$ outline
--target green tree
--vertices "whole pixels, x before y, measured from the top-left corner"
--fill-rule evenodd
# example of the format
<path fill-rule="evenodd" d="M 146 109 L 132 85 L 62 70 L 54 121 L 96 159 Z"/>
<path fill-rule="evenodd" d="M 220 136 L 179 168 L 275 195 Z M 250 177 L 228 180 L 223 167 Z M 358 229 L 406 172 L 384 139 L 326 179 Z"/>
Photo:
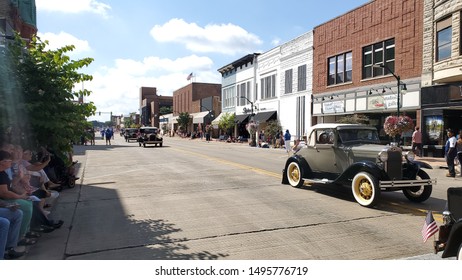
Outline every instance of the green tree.
<path fill-rule="evenodd" d="M 188 128 L 191 120 L 191 117 L 189 113 L 187 112 L 183 112 L 181 113 L 180 113 L 177 119 L 178 125 L 181 131 L 185 132 L 186 133 L 188 132 Z"/>
<path fill-rule="evenodd" d="M 131 117 L 125 117 L 124 120 L 124 126 L 125 128 L 129 128 L 132 127 L 133 123 L 133 121 Z"/>
<path fill-rule="evenodd" d="M 162 115 L 169 114 L 173 112 L 173 107 L 171 106 L 163 106 L 159 108 L 160 115 Z"/>
<path fill-rule="evenodd" d="M 96 108 L 93 103 L 81 103 L 74 101 L 81 96 L 89 96 L 91 92 L 85 89 L 74 91 L 76 84 L 92 80 L 92 76 L 77 72 L 81 68 L 86 67 L 91 64 L 93 58 L 86 58 L 79 60 L 71 60 L 65 53 L 74 50 L 74 46 L 67 46 L 54 50 L 46 50 L 48 42 L 43 42 L 35 36 L 31 41 L 27 49 L 25 43 L 16 35 L 16 40 L 0 56 L 1 62 L 2 86 L 4 80 L 8 82 L 8 86 L 0 88 L 0 99 L 6 101 L 0 109 L 0 123 L 2 131 L 11 131 L 7 139 L 31 148 L 37 148 L 41 146 L 47 146 L 58 152 L 65 153 L 72 149 L 71 141 L 80 138 L 87 125 L 86 118 L 94 114 Z"/>
<path fill-rule="evenodd" d="M 225 131 L 228 135 L 231 135 L 231 130 L 234 128 L 235 124 L 235 115 L 227 112 L 222 115 L 219 121 L 218 126 L 221 130 Z"/>

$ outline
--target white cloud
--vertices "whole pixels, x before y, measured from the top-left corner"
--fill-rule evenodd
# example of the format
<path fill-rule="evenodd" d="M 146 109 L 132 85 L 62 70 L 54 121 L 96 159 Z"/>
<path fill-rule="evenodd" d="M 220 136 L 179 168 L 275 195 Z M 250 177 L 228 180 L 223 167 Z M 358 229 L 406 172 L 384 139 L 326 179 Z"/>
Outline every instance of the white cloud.
<path fill-rule="evenodd" d="M 75 47 L 74 51 L 70 52 L 69 55 L 74 55 L 82 53 L 92 51 L 88 41 L 79 39 L 72 35 L 65 32 L 61 32 L 58 34 L 47 32 L 49 33 L 42 33 L 38 32 L 37 36 L 43 41 L 48 40 L 48 49 L 53 50 L 69 45 L 74 45 Z"/>
<path fill-rule="evenodd" d="M 56 12 L 71 13 L 75 14 L 83 12 L 89 12 L 101 15 L 106 18 L 108 17 L 108 13 L 112 6 L 95 0 L 71 0 L 67 1 L 59 0 L 36 0 L 36 6 L 38 10 Z"/>
<path fill-rule="evenodd" d="M 84 87 L 92 92 L 91 96 L 85 98 L 85 102 L 91 101 L 95 103 L 98 111 L 107 112 L 111 112 L 115 115 L 127 115 L 131 112 L 138 112 L 139 104 L 139 91 L 140 87 L 156 87 L 158 95 L 171 96 L 174 91 L 188 84 L 187 76 L 194 68 L 195 82 L 220 83 L 222 78 L 215 69 L 212 69 L 213 64 L 211 58 L 192 55 L 174 60 L 165 58 L 153 57 L 146 57 L 142 61 L 138 61 L 127 59 L 116 59 L 114 67 L 109 68 L 105 67 L 92 74 L 93 76 L 93 81 L 85 83 Z M 91 119 L 109 119 L 107 115 L 98 116 L 98 114 Z"/>
<path fill-rule="evenodd" d="M 277 46 L 281 44 L 281 39 L 279 38 L 275 38 L 271 41 L 271 45 L 273 46 Z"/>
<path fill-rule="evenodd" d="M 181 19 L 172 19 L 163 25 L 155 25 L 150 32 L 151 36 L 158 42 L 171 42 L 184 44 L 186 48 L 194 52 L 209 53 L 220 53 L 230 55 L 235 55 L 241 53 L 253 53 L 262 43 L 258 36 L 248 32 L 242 28 L 233 24 L 222 24 L 220 25 L 212 24 L 201 27 L 194 23 L 188 23 Z"/>

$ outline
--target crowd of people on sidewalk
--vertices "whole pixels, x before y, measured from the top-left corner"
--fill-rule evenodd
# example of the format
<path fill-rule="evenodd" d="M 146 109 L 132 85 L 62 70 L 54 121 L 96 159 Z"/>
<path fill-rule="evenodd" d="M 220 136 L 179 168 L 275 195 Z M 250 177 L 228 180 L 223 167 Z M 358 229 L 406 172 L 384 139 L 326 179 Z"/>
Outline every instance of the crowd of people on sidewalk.
<path fill-rule="evenodd" d="M 62 188 L 60 179 L 64 176 L 69 176 L 74 180 L 78 179 L 75 175 L 74 161 L 69 164 L 47 149 L 43 148 L 38 151 L 33 151 L 16 144 L 1 142 L 0 147 L 0 253 L 0 259 L 16 259 L 21 257 L 26 253 L 27 247 L 37 243 L 42 234 L 49 233 L 61 227 L 65 221 L 51 219 L 50 214 Z"/>

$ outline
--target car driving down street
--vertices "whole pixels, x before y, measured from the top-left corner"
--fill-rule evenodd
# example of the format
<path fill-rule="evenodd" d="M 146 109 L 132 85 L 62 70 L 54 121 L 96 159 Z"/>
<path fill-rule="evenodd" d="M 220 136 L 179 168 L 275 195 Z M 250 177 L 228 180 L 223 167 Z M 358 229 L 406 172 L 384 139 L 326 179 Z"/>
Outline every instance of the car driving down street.
<path fill-rule="evenodd" d="M 355 200 L 362 206 L 371 207 L 379 201 L 381 192 L 386 191 L 402 191 L 409 200 L 415 202 L 423 202 L 431 196 L 432 186 L 436 184 L 436 180 L 431 178 L 423 169 L 432 169 L 427 163 L 415 161 L 413 152 L 404 152 L 398 145 L 380 145 L 378 134 L 375 128 L 370 126 L 349 124 L 330 124 L 326 123 L 313 126 L 309 132 L 307 144 L 287 160 L 282 175 L 282 184 L 289 184 L 293 187 L 302 187 L 305 182 L 320 184 L 334 184 L 350 186 Z"/>

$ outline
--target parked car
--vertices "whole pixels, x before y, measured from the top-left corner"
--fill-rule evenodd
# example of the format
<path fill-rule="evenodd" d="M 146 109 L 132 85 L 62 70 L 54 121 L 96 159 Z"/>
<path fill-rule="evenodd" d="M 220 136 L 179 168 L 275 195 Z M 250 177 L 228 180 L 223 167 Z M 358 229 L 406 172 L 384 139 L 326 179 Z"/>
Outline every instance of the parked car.
<path fill-rule="evenodd" d="M 124 133 L 124 137 L 126 142 L 130 142 L 130 140 L 134 140 L 137 141 L 138 139 L 138 129 L 136 128 L 126 128 Z"/>
<path fill-rule="evenodd" d="M 443 251 L 442 258 L 455 257 L 459 260 L 462 260 L 462 187 L 452 187 L 447 189 L 447 203 L 445 211 L 443 213 L 443 218 L 444 224 L 439 227 L 439 238 L 434 243 L 435 254 L 440 251 Z"/>
<path fill-rule="evenodd" d="M 156 127 L 141 127 L 139 130 L 139 134 L 138 138 L 139 146 L 147 147 L 145 146 L 148 144 L 154 144 L 155 146 L 159 145 L 161 148 L 163 144 L 163 138 L 160 133 L 160 130 Z"/>
<path fill-rule="evenodd" d="M 409 200 L 415 202 L 423 202 L 431 196 L 432 186 L 436 184 L 436 180 L 432 179 L 422 168 L 432 169 L 427 163 L 416 161 L 412 152 L 405 152 L 398 145 L 380 145 L 377 130 L 373 127 L 363 125 L 326 123 L 313 126 L 308 133 L 308 139 L 306 145 L 288 159 L 283 170 L 282 183 L 291 185 L 293 187 L 302 187 L 304 183 L 349 185 L 355 199 L 361 206 L 372 207 L 378 202 L 382 191 L 402 191 Z"/>

